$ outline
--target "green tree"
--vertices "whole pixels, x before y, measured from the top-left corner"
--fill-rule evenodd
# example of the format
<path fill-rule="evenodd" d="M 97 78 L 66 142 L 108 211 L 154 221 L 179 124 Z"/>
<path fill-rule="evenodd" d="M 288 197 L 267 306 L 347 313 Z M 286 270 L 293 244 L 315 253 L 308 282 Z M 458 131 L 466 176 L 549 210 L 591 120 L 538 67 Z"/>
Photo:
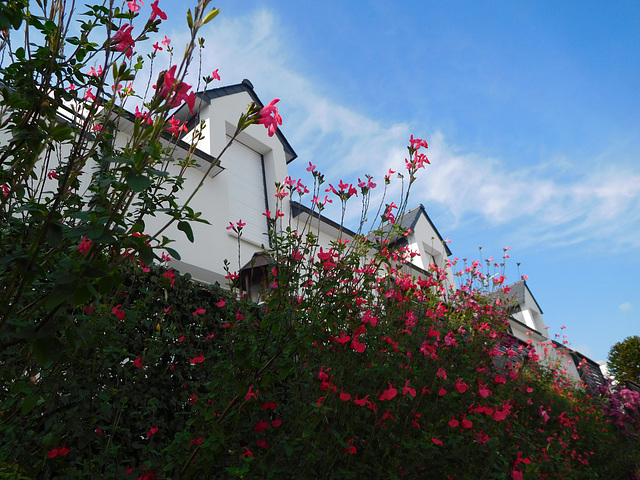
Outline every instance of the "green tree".
<path fill-rule="evenodd" d="M 629 380 L 636 382 L 640 382 L 640 336 L 630 336 L 623 341 L 615 344 L 611 349 L 608 356 L 608 366 L 610 373 L 614 376 L 617 381 L 622 382 Z"/>

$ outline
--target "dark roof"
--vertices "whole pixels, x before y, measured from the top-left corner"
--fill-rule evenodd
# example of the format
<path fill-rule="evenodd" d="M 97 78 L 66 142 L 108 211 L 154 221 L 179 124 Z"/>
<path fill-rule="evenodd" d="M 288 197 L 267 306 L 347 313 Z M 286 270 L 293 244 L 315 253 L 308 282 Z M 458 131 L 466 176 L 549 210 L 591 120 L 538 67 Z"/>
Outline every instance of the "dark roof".
<path fill-rule="evenodd" d="M 339 231 L 342 226 L 336 222 L 303 205 L 298 202 L 292 201 L 290 203 L 292 214 L 294 218 L 303 213 L 318 219 L 323 223 L 332 227 Z M 431 273 L 423 269 L 412 263 L 408 262 L 408 263 L 403 264 L 403 268 L 407 268 L 414 271 L 420 275 L 431 276 Z M 342 231 L 351 237 L 355 237 L 357 233 L 343 226 Z"/>
<path fill-rule="evenodd" d="M 428 215 L 424 206 L 421 203 L 420 205 L 405 213 L 397 219 L 396 223 L 402 228 L 410 229 L 412 233 L 415 232 L 415 227 L 421 216 L 424 216 L 436 234 L 441 243 L 444 245 L 447 256 L 451 256 L 452 253 Z M 387 231 L 392 227 L 388 224 L 383 227 L 383 230 Z M 393 241 L 394 239 L 389 239 Z"/>
<path fill-rule="evenodd" d="M 62 122 L 70 124 L 82 119 L 82 115 L 68 106 L 63 104 L 59 108 L 57 112 L 58 120 Z M 130 134 L 132 130 L 136 120 L 135 114 L 123 108 L 116 109 L 116 115 L 128 123 L 124 125 L 118 124 L 119 129 Z M 171 144 L 185 151 L 189 151 L 191 146 L 183 140 L 176 140 L 175 136 L 164 129 L 160 134 L 160 137 Z M 193 156 L 206 162 L 213 163 L 217 161 L 215 157 L 197 148 L 192 151 Z M 225 169 L 219 163 L 210 174 L 213 178 Z M 98 98 L 98 102 L 102 103 L 109 99 L 107 96 Z"/>
<path fill-rule="evenodd" d="M 591 359 L 580 353 L 575 351 L 571 351 L 574 364 L 578 367 L 580 378 L 584 381 L 587 386 L 587 389 L 594 393 L 598 393 L 600 387 L 606 387 L 607 381 L 602 372 L 599 365 Z"/>
<path fill-rule="evenodd" d="M 262 108 L 264 105 L 254 91 L 253 84 L 245 78 L 241 83 L 232 85 L 215 88 L 200 92 L 196 94 L 197 100 L 194 116 L 191 114 L 186 104 L 182 105 L 175 114 L 177 118 L 187 123 L 190 130 L 198 119 L 198 114 L 203 102 L 209 103 L 214 99 L 243 92 L 247 92 L 255 103 Z M 297 158 L 297 155 L 278 127 L 275 134 L 281 143 L 285 152 L 286 160 L 287 164 Z"/>
<path fill-rule="evenodd" d="M 342 229 L 344 233 L 352 237 L 356 236 L 355 232 L 322 215 L 318 212 L 307 207 L 296 201 L 291 201 L 290 203 L 292 214 L 294 218 L 298 216 L 302 213 L 306 213 L 308 215 L 318 219 L 323 223 L 328 225 L 338 230 Z"/>

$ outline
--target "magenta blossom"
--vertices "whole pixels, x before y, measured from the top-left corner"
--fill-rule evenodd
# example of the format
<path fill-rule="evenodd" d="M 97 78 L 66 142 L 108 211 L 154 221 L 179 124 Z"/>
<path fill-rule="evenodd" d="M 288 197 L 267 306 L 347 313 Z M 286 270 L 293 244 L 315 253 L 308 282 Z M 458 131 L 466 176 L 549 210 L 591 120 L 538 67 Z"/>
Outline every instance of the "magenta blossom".
<path fill-rule="evenodd" d="M 167 20 L 167 16 L 165 12 L 161 10 L 158 6 L 159 0 L 155 0 L 157 1 L 151 3 L 152 11 L 149 21 L 151 22 L 155 21 L 156 17 L 160 17 L 163 20 Z"/>
<path fill-rule="evenodd" d="M 85 254 L 89 251 L 90 247 L 91 249 L 92 241 L 87 239 L 85 235 L 81 241 L 78 246 L 77 249 L 81 254 Z"/>
<path fill-rule="evenodd" d="M 268 131 L 269 136 L 273 136 L 277 130 L 278 125 L 282 125 L 282 119 L 278 112 L 278 108 L 276 105 L 281 99 L 273 99 L 269 104 L 261 109 L 259 113 L 260 117 L 259 123 L 265 125 Z"/>
<path fill-rule="evenodd" d="M 142 7 L 139 5 L 137 3 L 138 0 L 135 0 L 127 2 L 127 5 L 130 11 L 136 13 L 134 12 L 138 12 Z M 141 0 L 140 1 L 144 6 L 144 2 Z"/>
<path fill-rule="evenodd" d="M 115 50 L 121 52 L 125 52 L 125 54 L 129 59 L 133 54 L 132 48 L 136 45 L 131 35 L 133 27 L 126 23 L 120 27 L 120 28 L 113 37 L 113 41 L 116 43 Z"/>

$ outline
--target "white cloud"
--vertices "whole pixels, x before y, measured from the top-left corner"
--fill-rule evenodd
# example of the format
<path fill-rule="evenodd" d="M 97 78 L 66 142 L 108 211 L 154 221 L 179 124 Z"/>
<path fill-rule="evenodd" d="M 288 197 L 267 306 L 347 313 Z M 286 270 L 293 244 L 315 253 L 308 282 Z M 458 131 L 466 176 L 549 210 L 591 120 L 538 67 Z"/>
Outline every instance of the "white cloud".
<path fill-rule="evenodd" d="M 414 185 L 412 203 L 439 204 L 450 211 L 456 220 L 480 217 L 491 225 L 511 224 L 521 244 L 569 245 L 596 240 L 612 246 L 640 246 L 640 170 L 632 163 L 618 170 L 601 166 L 605 163 L 600 157 L 589 163 L 582 158 L 574 160 L 557 155 L 551 162 L 533 167 L 511 167 L 507 159 L 490 158 L 466 151 L 449 142 L 444 133 L 432 125 L 433 133 L 429 139 L 428 155 L 432 163 Z M 369 117 L 333 100 L 324 87 L 326 79 L 316 80 L 299 73 L 301 61 L 290 47 L 295 41 L 268 10 L 263 9 L 243 17 L 227 18 L 220 16 L 203 32 L 207 42 L 203 63 L 204 73 L 219 67 L 223 85 L 239 82 L 249 77 L 264 102 L 276 96 L 282 98 L 279 105 L 284 118 L 283 131 L 301 158 L 292 170 L 300 175 L 310 160 L 332 180 L 345 179 L 352 181 L 366 173 L 374 174 L 379 184 L 388 168 L 402 168 L 411 125 Z M 174 43 L 186 39 L 186 33 L 174 32 Z"/>
<path fill-rule="evenodd" d="M 632 308 L 632 304 L 629 302 L 624 302 L 618 306 L 618 309 L 622 311 L 630 311 Z"/>
<path fill-rule="evenodd" d="M 590 239 L 604 239 L 611 244 L 638 243 L 637 233 L 640 216 L 640 171 L 626 170 L 602 169 L 575 174 L 570 181 L 562 180 L 547 166 L 509 170 L 504 161 L 483 157 L 470 153 L 461 153 L 456 147 L 449 145 L 441 131 L 432 136 L 430 147 L 430 157 L 433 164 L 425 176 L 424 187 L 421 191 L 421 199 L 430 202 L 443 202 L 456 218 L 468 215 L 480 215 L 494 225 L 513 222 L 523 238 L 529 238 L 531 242 L 545 242 L 558 245 L 581 242 Z"/>

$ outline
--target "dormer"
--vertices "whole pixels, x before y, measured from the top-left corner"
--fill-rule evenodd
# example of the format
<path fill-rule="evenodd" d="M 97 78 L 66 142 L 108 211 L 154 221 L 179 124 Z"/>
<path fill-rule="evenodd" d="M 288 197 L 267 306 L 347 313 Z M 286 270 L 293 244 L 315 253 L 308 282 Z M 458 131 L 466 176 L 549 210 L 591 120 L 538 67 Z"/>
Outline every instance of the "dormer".
<path fill-rule="evenodd" d="M 287 175 L 287 165 L 296 158 L 296 154 L 280 130 L 270 137 L 263 125 L 252 125 L 240 133 L 231 145 L 226 147 L 235 132 L 238 120 L 252 102 L 263 106 L 252 85 L 247 79 L 238 84 L 207 90 L 197 94 L 193 115 L 185 104 L 175 112 L 175 117 L 185 124 L 189 131 L 184 137 L 184 141 L 191 141 L 196 130 L 202 128 L 202 136 L 196 148 L 215 159 L 227 148 L 219 159 L 219 166 L 212 170 L 190 205 L 197 212 L 202 212 L 202 217 L 210 223 L 191 223 L 195 239 L 193 245 L 186 239 L 183 233 L 173 229 L 168 236 L 176 240 L 175 248 L 181 255 L 181 261 L 172 262 L 172 266 L 184 273 L 189 272 L 195 279 L 210 283 L 217 281 L 224 284 L 223 261 L 229 259 L 231 271 L 237 271 L 268 243 L 268 224 L 264 213 L 275 206 L 275 182 L 282 182 Z M 211 164 L 207 162 L 199 162 L 199 167 L 187 169 L 184 192 L 181 198 L 186 199 L 197 186 Z M 237 239 L 235 232 L 226 228 L 231 223 L 241 221 L 246 224 L 242 231 L 239 266 Z"/>
<path fill-rule="evenodd" d="M 538 336 L 547 339 L 551 339 L 542 316 L 543 312 L 531 292 L 525 280 L 510 285 L 510 289 L 509 296 L 514 304 L 514 309 L 511 315 L 520 325 L 512 325 L 512 329 L 517 337 L 521 337 L 515 333 L 521 330 L 533 331 Z M 523 338 L 524 341 L 529 338 Z"/>
<path fill-rule="evenodd" d="M 418 253 L 412 260 L 413 264 L 422 270 L 429 271 L 430 265 L 434 265 L 445 270 L 447 274 L 447 279 L 450 287 L 455 285 L 453 273 L 451 268 L 448 264 L 448 258 L 452 253 L 428 215 L 424 206 L 421 203 L 419 206 L 405 213 L 399 220 L 402 227 L 409 229 L 409 233 L 404 240 L 411 251 Z"/>

